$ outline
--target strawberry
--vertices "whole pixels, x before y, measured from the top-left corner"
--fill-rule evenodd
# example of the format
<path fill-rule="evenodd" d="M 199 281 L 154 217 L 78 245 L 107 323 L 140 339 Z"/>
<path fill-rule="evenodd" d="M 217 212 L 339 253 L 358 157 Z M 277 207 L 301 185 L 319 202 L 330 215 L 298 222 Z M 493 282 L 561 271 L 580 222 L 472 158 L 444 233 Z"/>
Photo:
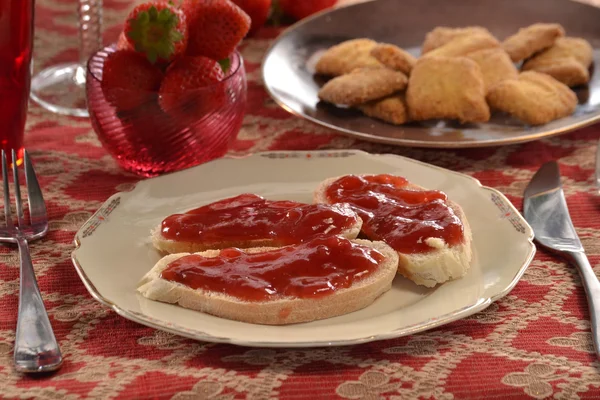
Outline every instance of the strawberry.
<path fill-rule="evenodd" d="M 298 20 L 302 19 L 317 12 L 324 10 L 336 4 L 338 0 L 279 0 L 279 6 L 283 13 Z"/>
<path fill-rule="evenodd" d="M 206 57 L 198 57 L 183 57 L 173 62 L 168 68 L 159 92 L 159 104 L 163 110 L 173 116 L 195 120 L 212 110 L 218 109 L 225 97 L 224 87 L 218 84 L 226 77 L 220 64 L 214 60 Z"/>
<path fill-rule="evenodd" d="M 160 62 L 169 62 L 185 52 L 188 39 L 188 31 L 184 12 L 165 2 L 156 1 L 143 3 L 135 7 L 128 16 L 123 30 L 128 40 L 134 50 L 145 55 L 151 63 Z"/>
<path fill-rule="evenodd" d="M 264 25 L 268 18 L 270 14 L 272 0 L 231 0 L 235 3 L 247 14 L 251 17 L 251 26 L 247 36 L 253 35 L 257 31 Z"/>
<path fill-rule="evenodd" d="M 135 109 L 154 99 L 163 79 L 163 73 L 158 67 L 153 65 L 145 58 L 137 53 L 130 51 L 117 51 L 108 55 L 104 62 L 101 85 L 106 99 L 120 111 L 126 111 Z"/>
<path fill-rule="evenodd" d="M 190 56 L 203 56 L 218 60 L 226 58 L 233 52 L 238 44 L 248 32 L 251 24 L 251 19 L 240 7 L 228 0 L 183 0 L 181 8 L 186 16 L 189 30 L 189 40 L 186 54 Z"/>

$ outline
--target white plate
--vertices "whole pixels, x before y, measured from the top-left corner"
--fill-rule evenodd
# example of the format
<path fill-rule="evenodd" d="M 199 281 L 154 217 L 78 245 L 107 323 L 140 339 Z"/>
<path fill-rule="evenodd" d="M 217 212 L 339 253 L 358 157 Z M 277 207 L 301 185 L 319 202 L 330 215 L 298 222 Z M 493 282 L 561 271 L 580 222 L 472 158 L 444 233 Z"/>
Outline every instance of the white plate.
<path fill-rule="evenodd" d="M 304 347 L 354 344 L 403 336 L 436 327 L 481 311 L 513 288 L 534 256 L 533 232 L 511 203 L 498 191 L 485 187 L 471 177 L 394 155 L 372 155 L 359 151 L 273 152 L 256 154 L 242 159 L 226 158 L 176 173 L 140 182 L 132 191 L 115 194 L 84 224 L 75 237 L 76 249 L 72 255 L 73 262 L 82 280 L 93 297 L 126 318 L 152 327 L 199 340 L 265 347 Z M 403 176 L 423 187 L 443 190 L 463 207 L 474 234 L 474 261 L 470 270 L 464 278 L 444 284 L 434 289 L 425 289 L 401 277 L 396 277 L 392 288 L 367 308 L 347 315 L 309 323 L 284 326 L 260 326 L 223 319 L 183 308 L 146 299 L 136 293 L 137 283 L 161 256 L 150 244 L 149 233 L 165 216 L 245 192 L 255 193 L 271 199 L 288 199 L 310 203 L 313 190 L 319 181 L 332 176 L 361 173 L 389 173 Z"/>

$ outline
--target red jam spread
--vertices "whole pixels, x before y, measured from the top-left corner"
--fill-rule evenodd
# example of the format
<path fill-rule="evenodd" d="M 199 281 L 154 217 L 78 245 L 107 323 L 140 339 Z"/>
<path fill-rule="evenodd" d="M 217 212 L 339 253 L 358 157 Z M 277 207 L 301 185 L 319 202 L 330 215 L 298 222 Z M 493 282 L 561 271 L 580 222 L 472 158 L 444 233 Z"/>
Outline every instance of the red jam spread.
<path fill-rule="evenodd" d="M 362 176 L 348 175 L 337 180 L 325 190 L 328 201 L 348 203 L 359 215 L 363 220 L 362 232 L 371 240 L 382 240 L 401 253 L 407 254 L 428 252 L 435 249 L 426 242 L 428 238 L 441 238 L 450 246 L 461 243 L 464 241 L 463 224 L 448 204 L 446 194 L 436 190 L 412 190 L 406 187 L 409 182 L 403 178 L 386 174 Z"/>
<path fill-rule="evenodd" d="M 314 298 L 329 295 L 343 288 L 349 287 L 355 282 L 365 278 L 374 272 L 385 258 L 382 253 L 369 247 L 357 244 L 338 236 L 320 236 L 304 243 L 292 245 L 261 253 L 249 254 L 237 248 L 222 249 L 217 257 L 209 258 L 196 254 L 187 255 L 172 262 L 160 273 L 163 279 L 181 283 L 193 289 L 202 289 L 232 296 L 245 301 L 259 301 L 274 300 L 281 297 Z"/>
<path fill-rule="evenodd" d="M 347 205 L 306 204 L 290 201 L 272 201 L 253 194 L 243 194 L 236 197 L 221 200 L 187 212 L 183 214 L 175 214 L 163 219 L 161 233 L 164 238 L 177 241 L 215 243 L 272 239 L 280 245 L 298 243 L 320 234 L 339 234 L 357 223 L 356 213 Z"/>

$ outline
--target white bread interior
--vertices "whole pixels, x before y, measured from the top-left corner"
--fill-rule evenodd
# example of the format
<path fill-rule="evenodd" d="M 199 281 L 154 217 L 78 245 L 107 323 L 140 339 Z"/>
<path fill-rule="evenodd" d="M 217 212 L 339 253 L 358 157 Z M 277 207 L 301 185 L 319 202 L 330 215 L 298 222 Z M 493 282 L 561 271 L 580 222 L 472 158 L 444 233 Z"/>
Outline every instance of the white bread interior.
<path fill-rule="evenodd" d="M 449 246 L 441 239 L 431 238 L 425 240 L 434 249 L 430 252 L 417 254 L 405 254 L 399 253 L 399 262 L 398 273 L 418 284 L 428 287 L 433 287 L 441 283 L 464 276 L 470 268 L 472 257 L 472 233 L 466 217 L 461 207 L 456 203 L 449 200 L 448 203 L 464 226 L 464 242 L 458 245 Z M 324 180 L 319 184 L 314 193 L 314 201 L 318 203 L 331 204 L 326 195 L 326 189 L 340 177 L 335 177 Z M 409 183 L 405 188 L 415 190 L 427 190 L 420 186 Z"/>
<path fill-rule="evenodd" d="M 231 241 L 216 243 L 194 242 L 177 241 L 164 238 L 161 233 L 161 224 L 160 224 L 152 230 L 151 235 L 152 242 L 155 248 L 164 253 L 172 254 L 183 253 L 193 253 L 232 247 L 241 248 L 276 247 L 280 247 L 287 244 L 272 238 L 259 239 L 255 240 Z M 349 228 L 339 233 L 339 235 L 351 240 L 356 238 L 359 234 L 362 226 L 362 220 L 357 217 L 357 222 Z"/>
<path fill-rule="evenodd" d="M 318 298 L 305 298 L 283 297 L 273 300 L 258 302 L 248 302 L 225 294 L 199 289 L 195 290 L 180 283 L 165 280 L 160 277 L 161 272 L 173 261 L 190 253 L 166 255 L 142 279 L 138 286 L 138 292 L 149 299 L 175 304 L 190 309 L 229 319 L 256 324 L 279 325 L 307 322 L 341 315 L 356 311 L 368 306 L 381 295 L 390 289 L 398 268 L 398 257 L 396 252 L 385 243 L 362 240 L 353 240 L 353 242 L 376 249 L 384 255 L 385 259 L 376 271 L 365 278 L 355 282 L 351 287 L 341 289 L 332 294 Z M 250 248 L 242 251 L 249 253 L 258 253 L 275 249 L 273 248 Z M 198 254 L 207 257 L 217 257 L 219 250 L 209 250 Z"/>

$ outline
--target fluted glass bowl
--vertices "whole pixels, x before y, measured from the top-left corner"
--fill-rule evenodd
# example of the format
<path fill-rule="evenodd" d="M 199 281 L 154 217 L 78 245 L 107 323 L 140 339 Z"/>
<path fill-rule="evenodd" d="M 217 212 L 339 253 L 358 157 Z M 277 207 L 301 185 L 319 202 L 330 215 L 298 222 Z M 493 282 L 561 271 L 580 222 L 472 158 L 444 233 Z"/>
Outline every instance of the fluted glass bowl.
<path fill-rule="evenodd" d="M 220 157 L 226 153 L 229 144 L 236 136 L 241 126 L 245 108 L 247 86 L 242 56 L 237 52 L 231 55 L 231 64 L 224 80 L 213 85 L 186 92 L 181 107 L 165 113 L 158 104 L 158 92 L 122 89 L 111 89 L 113 96 L 117 90 L 119 96 L 136 99 L 140 106 L 125 111 L 117 109 L 108 99 L 101 85 L 103 64 L 108 54 L 116 50 L 111 46 L 99 50 L 88 61 L 86 86 L 88 109 L 93 127 L 104 148 L 113 156 L 121 167 L 142 176 L 149 177 L 190 167 Z"/>

